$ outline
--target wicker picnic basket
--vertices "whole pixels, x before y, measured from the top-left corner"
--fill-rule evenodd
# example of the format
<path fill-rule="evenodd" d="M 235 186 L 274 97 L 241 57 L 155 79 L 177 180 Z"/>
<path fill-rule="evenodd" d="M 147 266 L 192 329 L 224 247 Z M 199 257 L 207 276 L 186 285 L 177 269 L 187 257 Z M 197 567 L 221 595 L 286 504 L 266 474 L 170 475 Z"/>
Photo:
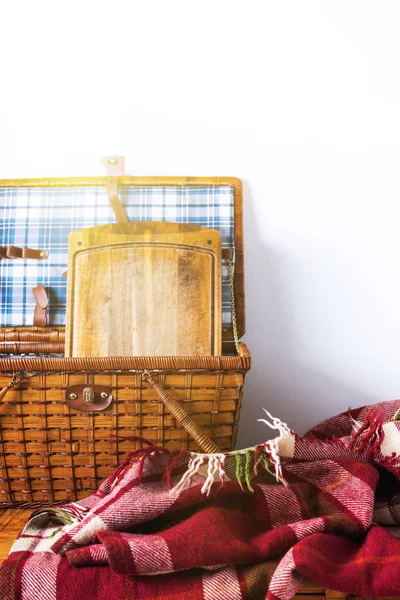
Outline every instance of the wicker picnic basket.
<path fill-rule="evenodd" d="M 223 323 L 223 355 L 195 357 L 147 357 L 63 358 L 64 340 L 64 327 L 56 322 L 45 327 L 1 322 L 0 331 L 0 472 L 0 507 L 31 506 L 79 499 L 91 494 L 131 450 L 139 448 L 141 442 L 125 439 L 136 435 L 171 448 L 210 451 L 234 449 L 236 440 L 245 376 L 252 364 L 248 348 L 238 341 L 245 331 L 242 202 L 242 188 L 240 180 L 233 178 L 140 178 L 123 176 L 118 178 L 118 189 L 122 191 L 148 188 L 165 190 L 171 186 L 179 192 L 208 189 L 212 195 L 219 189 L 231 194 L 232 246 L 222 248 L 226 271 L 225 286 L 230 306 L 229 320 Z M 49 195 L 51 191 L 83 195 L 92 189 L 105 194 L 110 178 L 0 181 L 0 190 L 11 205 L 18 194 Z M 67 400 L 74 388 L 94 388 L 111 402 L 104 410 L 75 410 L 68 405 Z M 7 257 L 22 258 L 30 253 L 17 247 L 22 244 L 9 233 L 1 248 L 4 269 L 11 268 L 19 261 L 6 261 Z M 8 282 L 13 278 L 3 272 L 4 281 Z M 39 270 L 36 285 L 43 283 Z"/>

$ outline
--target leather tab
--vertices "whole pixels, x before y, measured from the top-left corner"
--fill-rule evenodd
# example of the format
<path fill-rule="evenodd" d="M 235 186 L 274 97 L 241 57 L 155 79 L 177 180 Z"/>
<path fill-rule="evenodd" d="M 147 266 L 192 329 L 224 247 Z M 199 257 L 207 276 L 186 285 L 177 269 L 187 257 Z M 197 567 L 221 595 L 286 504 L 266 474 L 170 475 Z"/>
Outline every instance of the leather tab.
<path fill-rule="evenodd" d="M 46 290 L 43 285 L 39 285 L 39 286 L 33 288 L 32 290 L 36 300 L 38 304 L 41 308 L 46 309 L 48 306 L 49 300 L 48 302 L 48 297 L 46 291 Z"/>
<path fill-rule="evenodd" d="M 222 251 L 222 260 L 229 261 L 231 261 L 233 258 L 233 253 L 232 248 L 223 248 Z"/>
<path fill-rule="evenodd" d="M 49 303 L 47 294 L 45 289 L 43 285 L 36 286 L 32 290 L 37 303 L 35 308 L 33 322 L 34 326 L 45 327 L 47 322 L 46 311 Z"/>
<path fill-rule="evenodd" d="M 34 259 L 43 260 L 47 259 L 49 255 L 49 251 L 47 250 L 35 249 L 27 248 L 23 248 L 22 251 L 22 258 L 29 259 Z"/>
<path fill-rule="evenodd" d="M 16 246 L 9 245 L 6 249 L 6 257 L 13 260 L 17 258 L 22 258 L 22 248 L 14 247 Z"/>
<path fill-rule="evenodd" d="M 118 179 L 119 178 L 109 177 L 107 179 L 107 192 L 109 200 L 118 223 L 125 223 L 129 221 L 124 208 L 119 199 L 117 191 Z"/>
<path fill-rule="evenodd" d="M 73 409 L 79 411 L 100 411 L 105 409 L 112 403 L 112 390 L 106 386 L 90 384 L 77 384 L 69 387 L 66 391 L 65 401 L 68 406 Z"/>
<path fill-rule="evenodd" d="M 125 161 L 124 157 L 120 156 L 106 156 L 108 157 L 103 157 L 100 161 L 106 170 L 108 177 L 114 177 L 123 176 L 125 173 Z"/>
<path fill-rule="evenodd" d="M 20 248 L 9 244 L 5 250 L 5 256 L 1 254 L 2 258 L 8 258 L 12 260 L 17 258 L 28 259 L 32 259 L 43 260 L 48 258 L 49 254 L 48 250 L 35 249 L 27 248 Z"/>

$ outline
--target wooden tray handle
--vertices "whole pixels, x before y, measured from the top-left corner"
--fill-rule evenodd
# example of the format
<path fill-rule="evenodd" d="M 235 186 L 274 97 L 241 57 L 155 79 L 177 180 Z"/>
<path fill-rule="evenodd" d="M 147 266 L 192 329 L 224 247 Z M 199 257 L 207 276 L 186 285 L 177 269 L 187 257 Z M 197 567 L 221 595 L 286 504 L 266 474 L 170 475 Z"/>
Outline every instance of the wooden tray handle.
<path fill-rule="evenodd" d="M 156 382 L 148 371 L 144 371 L 141 378 L 148 383 L 157 393 L 162 401 L 170 412 L 192 437 L 203 451 L 206 453 L 220 453 L 221 451 L 218 447 L 205 433 L 200 426 L 195 423 L 184 409 L 180 405 L 180 404 L 169 395 L 166 392 L 158 382 Z"/>

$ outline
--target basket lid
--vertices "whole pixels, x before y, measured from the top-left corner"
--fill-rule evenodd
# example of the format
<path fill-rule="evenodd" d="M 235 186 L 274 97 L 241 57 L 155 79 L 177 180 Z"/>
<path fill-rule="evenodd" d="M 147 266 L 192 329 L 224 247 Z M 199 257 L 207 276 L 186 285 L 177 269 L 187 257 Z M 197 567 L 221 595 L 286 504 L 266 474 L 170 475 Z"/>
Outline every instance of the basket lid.
<path fill-rule="evenodd" d="M 23 275 L 24 282 L 17 281 L 21 270 L 18 266 L 18 261 L 7 260 L 0 261 L 1 280 L 7 282 L 6 294 L 9 299 L 11 286 L 19 294 L 23 286 L 30 288 L 43 283 L 43 276 L 51 287 L 49 312 L 51 325 L 63 325 L 65 317 L 65 280 L 60 275 L 67 263 L 68 234 L 75 229 L 109 223 L 115 220 L 107 195 L 107 187 L 110 177 L 79 177 L 71 178 L 0 180 L 4 240 L 0 238 L 0 247 L 12 245 L 16 247 L 44 248 L 49 251 L 49 258 L 41 262 L 40 268 L 32 270 L 32 276 Z M 191 223 L 221 230 L 222 240 L 223 316 L 223 341 L 228 344 L 234 340 L 232 321 L 231 286 L 229 274 L 231 263 L 233 268 L 233 282 L 237 331 L 240 339 L 245 332 L 244 265 L 243 238 L 242 183 L 240 179 L 232 177 L 136 177 L 120 175 L 115 176 L 118 194 L 130 220 L 142 220 L 173 221 Z M 0 309 L 0 326 L 31 325 L 35 299 L 28 293 L 23 305 L 19 301 L 19 315 L 13 314 L 11 323 L 9 308 Z M 12 305 L 12 297 L 6 306 Z"/>

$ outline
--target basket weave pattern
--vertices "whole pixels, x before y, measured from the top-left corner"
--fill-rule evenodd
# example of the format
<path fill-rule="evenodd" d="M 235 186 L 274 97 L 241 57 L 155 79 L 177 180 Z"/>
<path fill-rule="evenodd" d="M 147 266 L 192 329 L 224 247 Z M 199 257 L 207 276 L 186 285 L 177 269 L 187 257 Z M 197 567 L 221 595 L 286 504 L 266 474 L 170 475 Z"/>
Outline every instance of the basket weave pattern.
<path fill-rule="evenodd" d="M 54 327 L 50 328 L 42 327 L 11 327 L 9 328 L 0 328 L 0 355 L 13 355 L 28 354 L 32 353 L 37 354 L 64 354 L 65 331 L 63 327 Z"/>
<path fill-rule="evenodd" d="M 100 482 L 110 475 L 128 453 L 139 447 L 139 443 L 117 437 L 141 436 L 166 447 L 187 450 L 198 450 L 198 446 L 168 412 L 156 392 L 143 381 L 143 371 L 151 371 L 153 376 L 172 397 L 180 402 L 193 419 L 223 451 L 233 450 L 236 439 L 245 374 L 250 368 L 250 356 L 245 345 L 241 344 L 241 356 L 205 357 L 137 357 L 92 359 L 34 358 L 0 358 L 0 388 L 10 385 L 13 373 L 22 372 L 24 376 L 19 384 L 8 390 L 0 404 L 0 506 L 52 503 L 83 498 L 97 489 Z M 70 409 L 65 401 L 66 389 L 75 384 L 100 384 L 112 389 L 113 401 L 105 411 L 80 412 Z"/>

